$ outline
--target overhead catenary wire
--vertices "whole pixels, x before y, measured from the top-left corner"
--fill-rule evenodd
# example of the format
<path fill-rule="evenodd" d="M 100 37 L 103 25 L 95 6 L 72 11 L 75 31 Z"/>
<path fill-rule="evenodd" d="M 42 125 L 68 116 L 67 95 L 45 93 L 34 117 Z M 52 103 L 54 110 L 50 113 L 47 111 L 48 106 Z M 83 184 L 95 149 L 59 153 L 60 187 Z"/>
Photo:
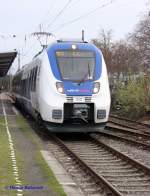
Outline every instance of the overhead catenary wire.
<path fill-rule="evenodd" d="M 50 7 L 47 11 L 43 17 L 43 18 L 40 23 L 36 26 L 36 28 L 40 26 L 40 25 L 44 25 L 44 23 L 48 20 L 48 16 L 49 18 L 52 14 L 53 9 L 54 9 L 57 4 L 56 5 L 57 0 L 53 1 L 53 0 L 52 1 L 49 7 Z M 47 19 L 46 20 L 46 18 L 47 18 Z"/>
<path fill-rule="evenodd" d="M 55 7 L 56 3 L 56 0 L 55 1 L 54 3 L 53 0 L 52 1 L 51 6 L 50 4 L 51 9 L 48 10 L 45 14 L 42 20 L 35 28 L 35 30 L 40 27 L 41 27 L 42 30 L 43 24 L 45 22 L 45 18 L 49 16 L 47 15 L 49 15 L 51 10 Z M 35 43 L 31 45 L 31 48 L 30 46 L 27 52 L 24 53 L 26 54 L 21 54 L 22 56 L 22 58 L 26 58 L 28 55 L 29 51 L 31 51 L 35 45 Z M 34 33 L 30 33 L 25 35 L 25 40 L 24 38 L 25 42 L 24 44 L 26 47 L 27 41 L 27 37 L 33 36 L 31 35 Z M 43 30 L 44 32 L 44 27 Z"/>
<path fill-rule="evenodd" d="M 48 24 L 46 28 L 49 28 L 51 25 L 52 27 L 52 25 L 63 13 L 67 8 L 72 1 L 73 0 L 68 0 L 66 4 L 65 5 L 54 18 L 51 22 L 51 23 Z"/>
<path fill-rule="evenodd" d="M 21 47 L 22 49 L 17 49 L 18 51 L 22 51 L 21 50 L 23 51 L 23 48 L 25 46 L 25 49 L 27 46 L 28 39 L 31 35 L 31 33 L 27 33 L 23 35 L 19 34 L 10 34 L 6 35 L 6 34 L 4 35 L 0 34 L 0 38 L 3 39 L 12 39 L 20 37 L 23 37 L 24 41 L 24 44 L 23 44 L 24 46 Z M 54 3 L 53 0 L 52 1 L 50 7 L 51 9 L 49 9 L 45 14 L 42 20 L 35 28 L 35 30 L 41 25 L 42 27 L 42 24 L 46 21 L 44 21 L 46 17 L 49 17 L 47 16 L 51 13 L 49 12 L 53 9 L 51 8 L 54 8 L 56 4 L 56 0 L 55 1 Z M 24 53 L 24 52 L 22 52 L 19 54 L 23 57 L 22 58 L 28 57 L 27 56 L 30 51 L 31 50 L 32 50 L 35 45 L 35 43 L 32 44 L 32 45 L 28 47 L 30 49 L 26 50 L 28 51 Z"/>
<path fill-rule="evenodd" d="M 108 2 L 100 6 L 99 6 L 96 8 L 84 14 L 69 21 L 60 25 L 60 26 L 51 31 L 52 32 L 56 32 L 58 30 L 63 28 L 76 22 L 92 14 L 100 9 L 101 9 L 108 6 L 108 5 L 112 4 L 115 0 L 112 0 Z"/>
<path fill-rule="evenodd" d="M 113 0 L 109 2 L 97 7 L 97 8 L 94 9 L 82 15 L 67 22 L 62 24 L 54 29 L 53 32 L 57 31 L 57 30 L 69 25 L 82 19 L 92 14 L 102 8 L 107 6 L 113 2 Z M 73 0 L 69 0 L 59 12 L 48 25 L 47 28 L 51 27 L 56 20 L 64 13 L 69 6 L 72 1 L 74 2 L 74 1 Z M 33 43 L 35 44 L 32 44 L 26 52 L 23 52 L 23 48 L 22 51 L 22 55 L 21 55 L 23 59 L 27 57 L 30 52 L 35 46 L 37 44 Z M 27 43 L 28 37 L 32 35 L 30 34 L 26 34 L 24 38 L 25 41 L 24 41 L 27 48 L 28 48 Z M 48 12 L 44 15 L 46 16 L 50 13 Z M 75 2 L 79 2 L 79 1 L 80 0 L 76 1 Z M 41 25 L 43 24 L 41 23 L 40 23 Z"/>
<path fill-rule="evenodd" d="M 52 23 L 48 24 L 48 27 L 52 25 L 63 13 L 68 7 L 73 0 L 69 0 L 65 5 L 54 18 L 51 22 Z M 49 15 L 51 10 L 52 10 L 52 8 L 54 8 L 56 4 L 56 1 L 52 3 L 50 7 L 51 7 L 51 9 L 47 11 L 44 17 L 43 16 L 43 20 L 34 28 L 36 28 L 40 26 L 42 27 L 43 23 L 45 22 L 44 19 Z M 27 52 L 24 53 L 23 50 L 23 46 L 22 49 L 21 56 L 24 58 L 26 58 L 28 54 L 33 48 L 35 45 L 35 43 L 31 45 L 27 51 Z M 27 34 L 26 34 L 22 37 L 24 37 L 24 44 L 26 48 L 27 46 L 27 41 L 28 39 L 31 35 L 31 33 Z M 19 37 L 21 36 L 19 35 L 12 35 L 14 36 L 10 35 L 6 36 L 7 35 L 0 35 L 0 36 L 2 39 L 6 39 L 6 37 L 9 38 L 7 37 L 12 38 L 20 36 Z M 79 2 L 79 0 L 74 1 L 77 2 Z M 19 51 L 21 50 L 19 49 L 18 49 Z M 43 30 L 44 32 L 44 29 Z"/>
<path fill-rule="evenodd" d="M 42 24 L 47 20 L 45 18 L 49 17 L 52 13 L 52 10 L 55 8 L 57 0 L 55 0 L 55 2 L 52 0 L 50 7 L 50 8 L 45 14 L 41 22 L 39 23 Z"/>
<path fill-rule="evenodd" d="M 24 59 L 28 57 L 30 55 L 28 54 L 32 52 L 30 51 L 34 49 L 32 48 L 35 48 L 36 43 L 34 43 L 29 47 L 27 47 L 28 38 L 31 36 L 31 33 L 27 34 L 26 34 L 22 37 L 24 37 L 24 43 L 25 47 L 29 48 L 27 49 L 28 50 L 24 52 L 22 51 L 24 50 L 22 46 L 22 49 L 17 49 L 18 52 L 19 50 L 19 54 L 23 57 L 21 58 Z M 65 11 L 72 1 L 73 0 L 68 0 L 66 4 L 65 5 L 54 18 L 51 22 L 52 23 L 48 24 L 48 27 L 52 25 L 63 13 Z M 45 21 L 43 20 L 49 15 L 51 10 L 52 10 L 52 7 L 54 8 L 56 4 L 56 1 L 52 3 L 50 7 L 51 7 L 51 9 L 46 12 L 46 13 L 42 20 L 35 28 L 39 27 L 39 26 L 43 27 L 42 26 Z M 20 35 L 0 35 L 0 38 L 3 39 L 14 38 L 15 36 L 15 38 L 19 36 L 20 38 Z M 21 50 L 22 52 L 20 52 Z"/>
<path fill-rule="evenodd" d="M 23 59 L 27 57 L 30 51 L 31 54 L 32 49 L 36 46 L 36 42 L 34 42 L 25 53 L 21 53 L 21 55 Z"/>

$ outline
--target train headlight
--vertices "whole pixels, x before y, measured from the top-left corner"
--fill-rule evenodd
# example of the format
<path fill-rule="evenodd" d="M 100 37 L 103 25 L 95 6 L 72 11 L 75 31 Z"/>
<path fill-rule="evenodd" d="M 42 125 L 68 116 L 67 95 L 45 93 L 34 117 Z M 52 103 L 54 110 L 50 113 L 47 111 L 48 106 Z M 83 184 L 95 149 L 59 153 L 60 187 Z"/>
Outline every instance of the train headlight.
<path fill-rule="evenodd" d="M 56 87 L 58 92 L 62 94 L 64 94 L 64 87 L 62 82 L 56 82 Z"/>
<path fill-rule="evenodd" d="M 97 94 L 99 92 L 100 88 L 100 83 L 99 82 L 95 82 L 94 85 L 93 90 L 93 94 Z"/>

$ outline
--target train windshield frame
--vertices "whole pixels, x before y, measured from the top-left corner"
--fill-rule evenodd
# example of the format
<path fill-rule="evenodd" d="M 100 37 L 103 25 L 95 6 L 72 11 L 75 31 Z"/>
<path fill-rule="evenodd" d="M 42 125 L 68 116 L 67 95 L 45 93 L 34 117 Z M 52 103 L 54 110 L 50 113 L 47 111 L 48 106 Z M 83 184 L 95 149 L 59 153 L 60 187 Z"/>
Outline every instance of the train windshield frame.
<path fill-rule="evenodd" d="M 75 81 L 80 82 L 85 81 L 94 80 L 94 75 L 96 63 L 95 57 L 95 53 L 93 51 L 77 50 L 57 50 L 56 53 L 56 57 L 57 63 L 62 79 L 62 80 Z"/>

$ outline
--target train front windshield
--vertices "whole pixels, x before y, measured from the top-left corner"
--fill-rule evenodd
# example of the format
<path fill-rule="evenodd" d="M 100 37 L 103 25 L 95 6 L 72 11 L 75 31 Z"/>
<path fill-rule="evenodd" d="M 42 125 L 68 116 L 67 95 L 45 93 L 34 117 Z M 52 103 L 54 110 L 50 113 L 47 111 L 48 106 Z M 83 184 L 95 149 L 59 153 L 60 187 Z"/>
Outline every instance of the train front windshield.
<path fill-rule="evenodd" d="M 94 79 L 95 61 L 95 57 L 94 52 L 88 51 L 64 51 L 60 50 L 62 51 L 57 51 L 56 54 L 57 61 L 61 75 L 62 79 L 65 80 L 78 81 L 82 81 L 93 80 Z"/>

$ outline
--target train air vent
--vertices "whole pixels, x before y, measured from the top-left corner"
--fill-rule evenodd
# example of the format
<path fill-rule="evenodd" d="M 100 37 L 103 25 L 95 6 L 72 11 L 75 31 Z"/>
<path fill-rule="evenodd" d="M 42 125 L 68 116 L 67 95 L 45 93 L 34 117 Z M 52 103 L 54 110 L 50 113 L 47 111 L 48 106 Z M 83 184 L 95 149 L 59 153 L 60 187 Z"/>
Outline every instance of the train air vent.
<path fill-rule="evenodd" d="M 52 113 L 52 118 L 55 119 L 61 119 L 62 117 L 62 110 L 53 110 Z"/>

